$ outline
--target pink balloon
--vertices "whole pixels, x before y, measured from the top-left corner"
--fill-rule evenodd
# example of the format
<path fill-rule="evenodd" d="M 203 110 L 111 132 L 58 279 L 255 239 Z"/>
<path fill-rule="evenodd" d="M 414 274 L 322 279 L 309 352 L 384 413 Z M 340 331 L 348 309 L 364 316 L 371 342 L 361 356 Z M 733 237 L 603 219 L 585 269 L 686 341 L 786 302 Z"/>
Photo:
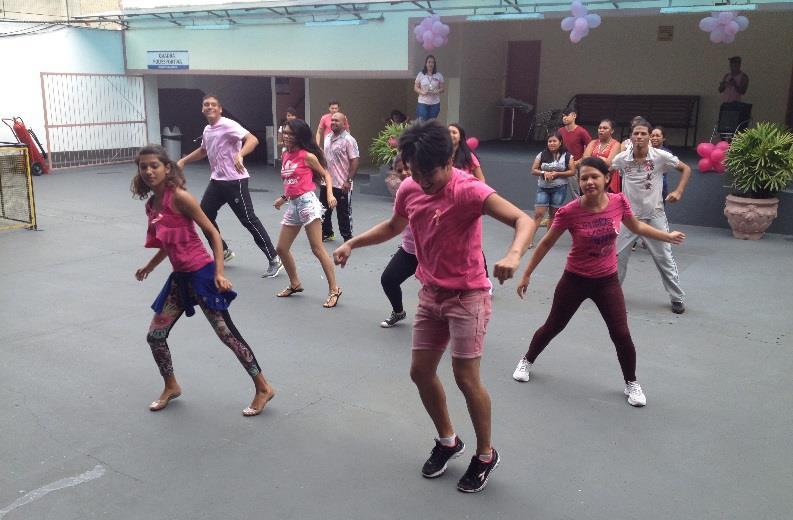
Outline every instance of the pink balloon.
<path fill-rule="evenodd" d="M 431 41 L 425 41 L 422 46 L 424 50 L 429 51 L 433 50 L 434 48 Z"/>
<path fill-rule="evenodd" d="M 710 34 L 709 38 L 712 43 L 722 43 L 723 39 L 723 32 L 718 28 L 713 30 Z"/>
<path fill-rule="evenodd" d="M 725 151 L 716 147 L 711 153 L 709 157 L 710 161 L 715 166 L 720 164 L 723 162 L 725 155 Z"/>
<path fill-rule="evenodd" d="M 479 139 L 475 137 L 471 137 L 467 138 L 466 143 L 471 150 L 475 150 L 478 148 L 479 144 Z"/>
<path fill-rule="evenodd" d="M 699 28 L 703 31 L 707 32 L 711 32 L 715 28 L 717 24 L 717 20 L 712 17 L 707 17 L 700 20 L 699 24 Z"/>
<path fill-rule="evenodd" d="M 430 31 L 428 30 L 423 33 L 422 39 L 425 44 L 428 42 L 432 42 L 434 38 L 434 34 Z"/>
<path fill-rule="evenodd" d="M 586 20 L 589 28 L 596 28 L 601 25 L 602 20 L 600 16 L 596 14 L 587 14 L 585 17 Z"/>
<path fill-rule="evenodd" d="M 735 22 L 739 25 L 739 30 L 741 31 L 745 30 L 748 26 L 749 25 L 749 21 L 747 17 L 743 16 L 738 16 L 735 18 Z"/>
<path fill-rule="evenodd" d="M 421 25 L 417 25 L 414 29 L 414 31 L 413 31 L 416 36 L 417 37 L 421 37 L 423 34 L 424 30 L 422 26 Z"/>
<path fill-rule="evenodd" d="M 570 31 L 574 28 L 575 17 L 569 16 L 570 17 L 566 17 L 562 20 L 561 25 L 562 30 L 566 31 Z"/>
<path fill-rule="evenodd" d="M 736 21 L 731 21 L 724 25 L 724 32 L 726 35 L 733 36 L 739 32 L 739 27 Z"/>
<path fill-rule="evenodd" d="M 442 24 L 441 29 L 439 34 L 440 34 L 445 37 L 448 36 L 449 32 L 450 32 L 450 28 L 448 25 Z"/>
<path fill-rule="evenodd" d="M 718 164 L 716 164 L 714 168 L 716 172 L 720 173 L 724 173 L 726 170 L 726 165 L 722 162 Z"/>
<path fill-rule="evenodd" d="M 587 10 L 582 3 L 576 0 L 571 5 L 571 12 L 574 17 L 582 17 L 587 14 Z"/>
<path fill-rule="evenodd" d="M 728 44 L 734 42 L 735 40 L 735 35 L 724 34 L 722 38 L 722 43 Z"/>
<path fill-rule="evenodd" d="M 720 149 L 725 151 L 729 149 L 730 145 L 731 144 L 727 141 L 721 141 L 716 144 L 716 149 Z"/>
<path fill-rule="evenodd" d="M 574 43 L 579 43 L 583 37 L 583 35 L 574 29 L 570 34 L 569 37 L 571 42 Z"/>
<path fill-rule="evenodd" d="M 588 25 L 586 19 L 583 17 L 579 17 L 575 19 L 574 24 L 574 29 L 582 33 L 583 33 L 584 29 L 588 29 Z"/>
<path fill-rule="evenodd" d="M 696 148 L 697 154 L 702 158 L 709 158 L 715 147 L 714 145 L 708 142 L 701 142 Z"/>
<path fill-rule="evenodd" d="M 442 22 L 438 21 L 434 22 L 431 27 L 431 31 L 435 34 L 439 36 L 441 28 L 443 26 Z"/>
<path fill-rule="evenodd" d="M 699 160 L 698 164 L 698 168 L 701 173 L 705 173 L 706 172 L 711 171 L 714 169 L 712 164 L 709 159 L 705 158 Z"/>
<path fill-rule="evenodd" d="M 392 148 L 396 148 L 398 145 L 398 140 L 394 137 L 390 137 L 387 142 L 388 145 Z"/>
<path fill-rule="evenodd" d="M 717 18 L 722 24 L 726 24 L 728 22 L 733 20 L 736 16 L 735 12 L 729 11 L 723 11 L 725 12 L 720 12 L 717 14 Z"/>
<path fill-rule="evenodd" d="M 443 44 L 443 37 L 439 35 L 435 35 L 432 41 L 433 45 L 433 46 L 437 48 L 442 46 Z"/>

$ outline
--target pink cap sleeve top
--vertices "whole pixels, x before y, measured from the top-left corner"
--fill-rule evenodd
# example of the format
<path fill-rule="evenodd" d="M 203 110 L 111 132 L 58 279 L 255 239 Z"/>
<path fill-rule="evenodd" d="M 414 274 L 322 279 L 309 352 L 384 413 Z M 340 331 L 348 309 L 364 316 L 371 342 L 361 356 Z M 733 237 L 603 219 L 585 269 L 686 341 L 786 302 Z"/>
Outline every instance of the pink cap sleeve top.
<path fill-rule="evenodd" d="M 408 219 L 413 234 L 418 262 L 416 276 L 423 284 L 454 290 L 489 289 L 491 284 L 485 271 L 482 249 L 482 217 L 485 200 L 496 191 L 469 174 L 454 168 L 451 178 L 443 189 L 432 195 L 425 194 L 417 183 L 410 178 L 404 180 L 397 193 L 395 205 L 395 213 Z"/>
<path fill-rule="evenodd" d="M 286 151 L 282 156 L 282 166 L 281 175 L 284 187 L 284 194 L 289 198 L 294 198 L 310 191 L 314 191 L 316 187 L 313 181 L 313 170 L 306 165 L 305 158 L 308 152 L 301 149 L 296 151 Z"/>
<path fill-rule="evenodd" d="M 196 231 L 194 222 L 189 218 L 174 211 L 172 205 L 173 189 L 168 189 L 163 193 L 162 208 L 158 211 L 153 209 L 152 200 L 148 201 L 145 206 L 148 219 L 148 227 L 145 248 L 161 248 L 166 252 L 174 270 L 178 272 L 190 272 L 197 271 L 213 261 Z"/>
<path fill-rule="evenodd" d="M 633 216 L 630 205 L 624 194 L 607 194 L 609 203 L 604 210 L 596 213 L 587 210 L 581 206 L 580 199 L 571 201 L 556 212 L 551 229 L 568 230 L 572 236 L 573 244 L 568 255 L 565 269 L 575 274 L 590 278 L 598 278 L 610 275 L 617 271 L 617 260 L 616 243 L 621 227 L 622 220 Z"/>
<path fill-rule="evenodd" d="M 211 169 L 211 179 L 224 181 L 245 179 L 249 177 L 247 170 L 238 171 L 235 166 L 234 159 L 241 149 L 243 137 L 249 133 L 245 128 L 235 121 L 222 116 L 215 125 L 207 125 L 204 130 L 201 148 L 206 150 Z"/>

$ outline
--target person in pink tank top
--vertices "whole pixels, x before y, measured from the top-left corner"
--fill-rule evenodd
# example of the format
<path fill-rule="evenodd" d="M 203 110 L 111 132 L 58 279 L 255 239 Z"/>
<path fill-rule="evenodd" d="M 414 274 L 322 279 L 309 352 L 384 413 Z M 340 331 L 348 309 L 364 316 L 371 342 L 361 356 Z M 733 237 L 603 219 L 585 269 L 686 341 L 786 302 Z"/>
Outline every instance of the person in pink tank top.
<path fill-rule="evenodd" d="M 599 123 L 598 130 L 598 138 L 591 141 L 587 146 L 583 154 L 583 158 L 590 157 L 598 157 L 604 160 L 607 165 L 611 169 L 611 163 L 614 158 L 621 150 L 620 142 L 613 138 L 614 124 L 612 120 L 608 119 L 604 119 Z M 619 193 L 621 190 L 621 180 L 619 171 L 611 170 L 611 176 L 607 190 L 612 193 Z"/>
<path fill-rule="evenodd" d="M 152 412 L 162 410 L 174 399 L 181 395 L 181 389 L 175 377 L 169 348 L 166 341 L 173 326 L 184 312 L 189 317 L 195 313 L 194 306 L 198 305 L 222 342 L 233 351 L 254 382 L 255 396 L 249 407 L 243 410 L 243 416 L 259 415 L 275 394 L 273 387 L 267 382 L 251 349 L 234 326 L 228 311 L 231 302 L 236 296 L 231 283 L 224 275 L 223 250 L 219 232 L 203 212 L 195 198 L 184 189 L 186 181 L 180 167 L 168 157 L 164 147 L 157 145 L 149 145 L 141 149 L 135 160 L 139 171 L 130 185 L 134 197 L 147 200 L 146 211 L 149 222 L 145 247 L 159 249 L 153 258 L 135 272 L 136 280 L 143 281 L 166 257 L 171 261 L 174 271 L 169 277 L 152 307 L 155 312 L 146 338 L 164 381 L 164 389 L 157 400 L 152 402 L 149 407 Z M 197 223 L 211 244 L 213 256 L 209 255 L 195 229 Z"/>
<path fill-rule="evenodd" d="M 327 170 L 323 153 L 312 138 L 311 131 L 306 122 L 300 119 L 294 119 L 286 122 L 282 135 L 284 144 L 287 149 L 282 156 L 282 166 L 281 175 L 285 191 L 274 203 L 274 207 L 280 210 L 283 205 L 287 204 L 283 219 L 276 250 L 283 263 L 290 281 L 289 286 L 277 293 L 278 297 L 288 297 L 304 291 L 291 250 L 292 245 L 302 227 L 304 227 L 313 253 L 320 262 L 328 284 L 328 295 L 323 305 L 326 309 L 335 307 L 342 292 L 336 283 L 335 270 L 333 262 L 324 247 L 322 240 L 322 220 L 325 210 L 315 192 L 314 176 L 319 176 L 324 178 L 328 204 L 330 208 L 336 207 L 337 201 L 333 194 L 333 183 L 331 175 Z"/>
<path fill-rule="evenodd" d="M 636 378 L 636 352 L 628 327 L 626 309 L 617 271 L 617 237 L 621 234 L 621 224 L 633 233 L 679 245 L 686 237 L 681 231 L 665 232 L 638 220 L 634 215 L 625 194 L 610 194 L 605 191 L 611 174 L 608 166 L 601 158 L 589 157 L 581 160 L 578 166 L 578 181 L 582 196 L 568 203 L 557 212 L 550 228 L 535 250 L 517 288 L 517 293 L 522 299 L 527 291 L 531 275 L 565 230 L 570 232 L 573 242 L 562 277 L 556 287 L 549 315 L 545 322 L 534 334 L 527 353 L 520 359 L 513 374 L 514 380 L 528 383 L 535 360 L 545 348 L 566 326 L 585 299 L 593 300 L 606 324 L 611 338 L 614 343 L 626 386 L 624 392 L 630 405 L 639 407 L 646 405 L 646 398 Z"/>

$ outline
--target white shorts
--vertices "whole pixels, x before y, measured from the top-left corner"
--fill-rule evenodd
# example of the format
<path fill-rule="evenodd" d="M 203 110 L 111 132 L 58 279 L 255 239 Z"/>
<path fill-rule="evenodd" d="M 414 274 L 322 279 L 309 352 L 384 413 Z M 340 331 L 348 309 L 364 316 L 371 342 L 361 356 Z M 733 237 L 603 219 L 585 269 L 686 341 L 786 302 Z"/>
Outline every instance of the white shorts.
<path fill-rule="evenodd" d="M 288 201 L 287 206 L 281 224 L 293 226 L 300 226 L 308 224 L 317 219 L 322 220 L 325 209 L 314 192 L 310 191 Z"/>

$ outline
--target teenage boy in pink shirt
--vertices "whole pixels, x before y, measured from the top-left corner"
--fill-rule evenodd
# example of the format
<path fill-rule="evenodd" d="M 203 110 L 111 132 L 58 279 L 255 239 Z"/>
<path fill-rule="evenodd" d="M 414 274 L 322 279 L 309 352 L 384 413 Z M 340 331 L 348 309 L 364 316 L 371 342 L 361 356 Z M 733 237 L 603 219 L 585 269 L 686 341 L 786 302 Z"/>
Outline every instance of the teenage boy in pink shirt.
<path fill-rule="evenodd" d="M 328 112 L 321 117 L 318 125 L 315 138 L 318 146 L 323 150 L 325 137 L 332 132 L 331 123 L 332 116 L 336 113 L 340 111 L 340 103 L 335 100 L 330 100 L 328 107 Z M 345 116 L 344 130 L 349 131 L 350 129 L 349 122 Z"/>
<path fill-rule="evenodd" d="M 493 275 L 502 283 L 513 276 L 535 230 L 535 224 L 525 213 L 498 195 L 492 188 L 466 173 L 452 166 L 452 144 L 448 130 L 434 120 L 418 122 L 404 132 L 399 141 L 399 150 L 412 175 L 403 181 L 397 193 L 393 216 L 342 245 L 334 253 L 334 261 L 344 267 L 353 249 L 384 242 L 398 235 L 409 224 L 414 235 L 418 264 L 416 276 L 422 284 L 414 322 L 411 373 L 425 408 L 433 422 L 438 434 L 434 449 L 421 470 L 425 478 L 439 478 L 446 470 L 448 461 L 464 453 L 465 445 L 456 435 L 447 408 L 444 388 L 437 374 L 437 367 L 450 340 L 452 345 L 452 366 L 456 381 L 465 398 L 477 438 L 476 453 L 456 488 L 464 492 L 479 492 L 486 486 L 490 473 L 499 465 L 499 455 L 491 444 L 491 407 L 489 394 L 480 379 L 480 364 L 486 327 L 491 314 L 490 282 L 486 273 L 482 251 L 482 215 L 487 214 L 516 230 L 506 256 L 494 264 Z"/>
<path fill-rule="evenodd" d="M 265 255 L 270 265 L 262 276 L 269 278 L 277 276 L 283 267 L 269 236 L 262 223 L 255 213 L 248 184 L 250 176 L 244 165 L 244 157 L 252 152 L 258 144 L 258 139 L 237 122 L 222 116 L 223 108 L 219 98 L 213 94 L 206 94 L 202 101 L 202 112 L 208 123 L 204 129 L 201 146 L 186 156 L 176 161 L 181 170 L 188 163 L 208 158 L 211 169 L 211 178 L 201 201 L 201 208 L 215 227 L 219 229 L 216 222 L 217 213 L 222 206 L 228 204 L 240 222 L 249 232 L 257 245 Z M 223 240 L 224 260 L 229 262 L 235 255 Z"/>

